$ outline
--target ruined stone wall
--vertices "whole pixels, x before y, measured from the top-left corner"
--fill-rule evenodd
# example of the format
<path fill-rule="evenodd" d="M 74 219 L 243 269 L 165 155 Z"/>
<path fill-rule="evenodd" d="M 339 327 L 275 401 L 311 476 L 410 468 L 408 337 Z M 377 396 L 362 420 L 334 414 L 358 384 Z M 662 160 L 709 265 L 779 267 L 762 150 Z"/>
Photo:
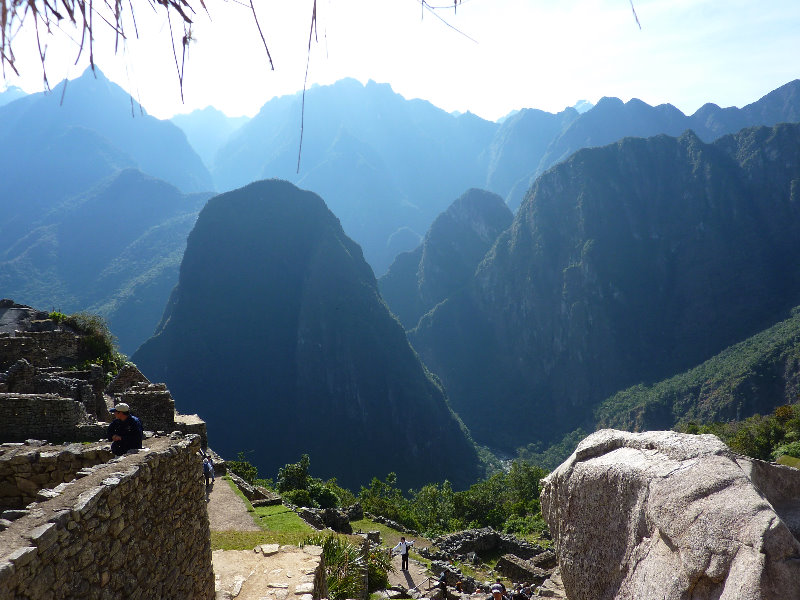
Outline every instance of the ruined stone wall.
<path fill-rule="evenodd" d="M 47 357 L 45 353 L 36 343 L 31 337 L 11 337 L 8 333 L 0 335 L 0 369 L 6 369 L 20 359 L 24 359 L 34 365 L 46 365 L 47 361 Z"/>
<path fill-rule="evenodd" d="M 170 432 L 175 429 L 175 405 L 170 393 L 167 389 L 166 385 L 162 383 L 150 384 L 139 383 L 134 385 L 120 396 L 121 400 L 129 405 L 132 413 L 141 419 L 143 426 L 146 430 Z"/>
<path fill-rule="evenodd" d="M 65 486 L 63 492 L 50 500 L 31 506 L 31 514 L 11 523 L 7 530 L 0 532 L 0 598 L 25 598 L 31 600 L 130 598 L 152 599 L 181 598 L 202 600 L 214 598 L 214 575 L 211 563 L 210 533 L 202 480 L 199 438 L 191 436 L 176 442 L 163 438 L 149 440 L 151 448 L 93 467 L 91 474 Z"/>
<path fill-rule="evenodd" d="M 47 493 L 39 497 L 40 490 L 57 489 L 60 484 L 72 481 L 80 471 L 110 460 L 113 456 L 112 452 L 96 447 L 86 447 L 76 444 L 61 448 L 49 446 L 41 448 L 20 447 L 12 444 L 3 444 L 0 448 L 0 511 L 11 509 L 21 509 L 38 498 L 47 499 Z"/>
<path fill-rule="evenodd" d="M 0 440 L 18 442 L 31 438 L 41 439 L 55 442 L 73 440 L 77 424 L 85 414 L 82 404 L 72 399 L 45 394 L 40 395 L 18 394 L 0 394 Z"/>

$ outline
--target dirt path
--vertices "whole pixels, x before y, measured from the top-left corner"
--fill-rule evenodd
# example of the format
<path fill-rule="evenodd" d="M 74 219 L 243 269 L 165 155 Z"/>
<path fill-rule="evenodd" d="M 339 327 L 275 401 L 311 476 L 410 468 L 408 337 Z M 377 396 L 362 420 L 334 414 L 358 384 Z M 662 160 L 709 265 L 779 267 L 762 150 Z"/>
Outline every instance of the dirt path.
<path fill-rule="evenodd" d="M 247 507 L 244 501 L 234 493 L 229 482 L 220 477 L 207 490 L 207 506 L 211 531 L 218 531 L 234 530 L 239 531 L 257 531 L 261 530 L 255 523 L 251 513 L 247 512 Z"/>
<path fill-rule="evenodd" d="M 409 559 L 409 571 L 401 571 L 401 559 L 400 555 L 395 555 L 392 559 L 392 564 L 395 568 L 395 572 L 389 572 L 389 582 L 391 586 L 401 586 L 407 589 L 418 588 L 423 592 L 427 592 L 429 586 L 435 586 L 435 582 L 427 581 L 429 576 L 428 572 L 425 566 L 413 559 Z"/>

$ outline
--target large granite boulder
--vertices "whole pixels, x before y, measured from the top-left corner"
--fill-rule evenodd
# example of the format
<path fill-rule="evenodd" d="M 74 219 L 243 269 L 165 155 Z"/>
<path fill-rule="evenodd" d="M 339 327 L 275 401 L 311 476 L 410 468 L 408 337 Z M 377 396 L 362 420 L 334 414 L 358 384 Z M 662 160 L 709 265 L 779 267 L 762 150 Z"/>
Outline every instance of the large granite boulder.
<path fill-rule="evenodd" d="M 571 600 L 635 599 L 640 600 L 797 600 L 800 596 L 800 471 L 735 455 L 714 435 L 693 436 L 669 432 L 630 433 L 603 429 L 582 441 L 571 457 L 545 479 L 541 498 L 542 510 L 554 539 L 566 593 Z"/>

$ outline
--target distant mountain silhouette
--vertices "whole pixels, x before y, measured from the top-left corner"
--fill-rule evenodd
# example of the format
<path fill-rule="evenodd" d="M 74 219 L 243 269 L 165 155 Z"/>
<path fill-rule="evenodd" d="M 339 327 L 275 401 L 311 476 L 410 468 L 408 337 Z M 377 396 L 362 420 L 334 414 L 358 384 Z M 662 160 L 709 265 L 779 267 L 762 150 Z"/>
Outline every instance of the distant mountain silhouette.
<path fill-rule="evenodd" d="M 0 252 L 0 288 L 6 294 L 31 304 L 68 312 L 90 310 L 106 316 L 123 352 L 130 353 L 153 333 L 176 279 L 187 236 L 202 206 L 211 194 L 183 195 L 171 185 L 147 176 L 136 170 L 129 169 L 112 176 L 83 194 L 79 194 L 38 216 L 27 235 Z M 85 130 L 69 130 L 84 135 Z"/>
<path fill-rule="evenodd" d="M 438 216 L 427 233 L 422 244 L 412 251 L 398 255 L 387 274 L 378 280 L 382 296 L 406 329 L 412 329 L 422 315 L 469 283 L 476 268 L 499 234 L 511 224 L 513 215 L 500 196 L 483 190 L 471 189 L 454 201 L 447 210 Z"/>
<path fill-rule="evenodd" d="M 486 188 L 501 194 L 515 211 L 524 195 L 540 174 L 582 148 L 603 146 L 627 137 L 648 137 L 660 134 L 676 136 L 691 128 L 705 142 L 747 127 L 800 121 L 800 80 L 793 80 L 741 109 L 735 107 L 721 108 L 713 104 L 706 104 L 690 117 L 668 103 L 653 107 L 635 98 L 625 103 L 616 98 L 602 98 L 594 107 L 574 118 L 564 118 L 578 113 L 573 108 L 562 112 L 563 127 L 552 135 L 552 123 L 557 115 L 535 111 L 536 120 L 531 123 L 531 116 L 518 116 L 505 122 L 493 142 L 495 171 L 502 173 L 502 177 L 490 175 Z M 520 140 L 512 148 L 519 147 L 521 151 L 504 151 L 505 140 Z M 515 182 L 509 188 L 508 181 Z"/>
<path fill-rule="evenodd" d="M 213 165 L 215 156 L 218 151 L 228 140 L 232 133 L 248 121 L 249 117 L 229 117 L 215 108 L 209 106 L 204 109 L 199 109 L 187 114 L 174 115 L 170 120 L 184 132 L 190 144 L 201 158 L 206 167 L 210 169 Z"/>
<path fill-rule="evenodd" d="M 330 86 L 315 86 L 306 93 L 303 147 L 300 168 L 297 174 L 301 109 L 301 95 L 278 97 L 264 105 L 258 115 L 245 124 L 218 153 L 213 172 L 218 189 L 230 189 L 260 178 L 280 177 L 322 195 L 331 209 L 341 220 L 344 231 L 362 246 L 366 257 L 377 273 L 384 273 L 399 250 L 409 250 L 414 247 L 388 249 L 387 242 L 394 233 L 404 227 L 422 235 L 436 216 L 447 207 L 445 199 L 455 197 L 467 187 L 483 185 L 487 157 L 482 155 L 498 126 L 470 114 L 455 117 L 423 100 L 406 100 L 392 91 L 389 85 L 370 82 L 365 86 L 352 79 L 344 79 Z"/>
<path fill-rule="evenodd" d="M 481 264 L 468 288 L 435 307 L 412 333 L 412 342 L 427 365 L 442 378 L 454 407 L 478 441 L 510 450 L 533 440 L 552 440 L 591 419 L 591 407 L 616 391 L 635 383 L 656 381 L 697 364 L 730 345 L 774 323 L 800 301 L 800 202 L 800 124 L 748 129 L 706 145 L 691 131 L 676 139 L 664 135 L 646 139 L 628 138 L 607 147 L 581 150 L 539 177 L 514 220 Z M 506 434 L 496 436 L 501 421 Z"/>
<path fill-rule="evenodd" d="M 46 165 L 35 154 L 35 150 L 47 144 L 48 140 L 70 127 L 89 129 L 105 139 L 108 144 L 126 153 L 140 170 L 174 185 L 185 192 L 212 191 L 213 185 L 209 174 L 179 128 L 171 123 L 159 120 L 144 113 L 139 105 L 120 87 L 106 79 L 99 69 L 94 73 L 88 68 L 82 76 L 69 82 L 63 80 L 49 93 L 32 94 L 0 108 L 0 147 L 4 157 L 20 148 L 28 149 L 32 165 Z M 8 176 L 20 177 L 2 160 L 3 180 Z M 53 175 L 59 175 L 58 162 L 54 160 Z M 85 148 L 75 148 L 74 152 L 82 152 Z M 31 171 L 26 171 L 19 176 L 29 175 Z M 21 168 L 17 160 L 14 169 Z"/>
<path fill-rule="evenodd" d="M 0 92 L 0 106 L 2 106 L 27 95 L 21 88 L 15 86 L 11 86 L 6 89 Z"/>
<path fill-rule="evenodd" d="M 320 197 L 281 180 L 261 181 L 211 199 L 203 209 L 188 240 L 179 278 L 156 335 L 138 350 L 133 358 L 147 376 L 165 381 L 183 405 L 204 415 L 216 450 L 229 457 L 241 450 L 266 474 L 307 452 L 322 477 L 339 476 L 341 483 L 352 488 L 394 470 L 402 485 L 414 486 L 446 477 L 461 487 L 477 477 L 477 453 L 447 405 L 444 394 L 413 352 L 400 325 L 393 319 L 380 298 L 374 277 L 358 246 L 345 235 L 339 223 Z"/>

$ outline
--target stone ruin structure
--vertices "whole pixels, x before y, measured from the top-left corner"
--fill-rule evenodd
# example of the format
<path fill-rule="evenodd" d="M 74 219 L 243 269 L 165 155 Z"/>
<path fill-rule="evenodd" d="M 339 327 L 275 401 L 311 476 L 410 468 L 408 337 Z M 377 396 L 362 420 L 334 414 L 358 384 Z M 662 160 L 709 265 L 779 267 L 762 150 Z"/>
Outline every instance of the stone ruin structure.
<path fill-rule="evenodd" d="M 132 364 L 127 364 L 107 386 L 102 366 L 90 364 L 86 369 L 78 369 L 93 357 L 83 334 L 50 319 L 47 313 L 5 299 L 0 301 L 0 441 L 22 442 L 29 439 L 46 440 L 50 442 L 75 442 L 104 440 L 111 417 L 108 409 L 118 402 L 129 403 L 132 413 L 141 418 L 145 430 L 168 433 L 174 431 L 199 434 L 202 447 L 207 448 L 206 425 L 197 415 L 181 415 L 176 413 L 173 399 L 164 384 L 153 384 Z"/>
<path fill-rule="evenodd" d="M 7 300 L 0 300 L 0 598 L 50 599 L 55 598 L 215 598 L 215 585 L 200 451 L 207 446 L 205 423 L 196 416 L 177 415 L 172 399 L 164 384 L 152 384 L 130 363 L 107 385 L 102 366 L 91 364 L 92 349 L 82 333 L 48 318 L 48 314 Z M 110 406 L 125 400 L 142 419 L 146 432 L 143 449 L 114 458 L 106 440 Z"/>
<path fill-rule="evenodd" d="M 215 597 L 214 573 L 211 566 L 210 534 L 204 487 L 200 476 L 201 463 L 199 435 L 180 436 L 148 438 L 145 449 L 109 459 L 110 452 L 96 445 L 81 449 L 81 444 L 58 448 L 7 443 L 0 445 L 0 490 L 18 488 L 23 502 L 36 498 L 23 507 L 4 510 L 0 515 L 0 598 L 39 600 L 69 598 L 177 598 L 210 599 Z M 5 495 L 5 502 L 8 507 L 11 495 Z"/>

